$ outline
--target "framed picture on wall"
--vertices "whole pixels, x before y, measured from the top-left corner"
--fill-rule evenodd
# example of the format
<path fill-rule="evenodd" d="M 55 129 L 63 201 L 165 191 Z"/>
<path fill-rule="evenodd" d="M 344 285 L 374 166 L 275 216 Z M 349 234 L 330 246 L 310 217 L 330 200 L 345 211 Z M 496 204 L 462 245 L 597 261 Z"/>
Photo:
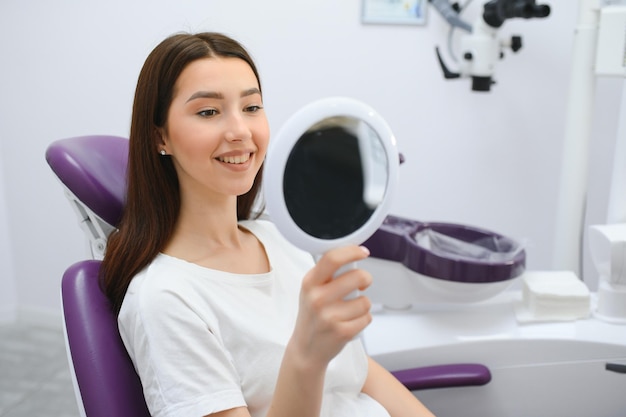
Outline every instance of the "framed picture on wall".
<path fill-rule="evenodd" d="M 362 22 L 368 24 L 381 24 L 424 25 L 426 22 L 426 15 L 428 4 L 428 0 L 362 0 Z"/>

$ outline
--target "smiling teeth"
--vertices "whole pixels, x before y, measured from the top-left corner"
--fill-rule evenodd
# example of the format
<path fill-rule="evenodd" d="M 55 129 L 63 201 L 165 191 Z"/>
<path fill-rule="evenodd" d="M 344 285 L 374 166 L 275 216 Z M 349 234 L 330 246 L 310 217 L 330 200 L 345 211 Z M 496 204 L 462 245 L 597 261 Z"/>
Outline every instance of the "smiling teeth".
<path fill-rule="evenodd" d="M 232 164 L 242 164 L 246 162 L 250 159 L 250 154 L 244 154 L 246 155 L 235 156 L 219 157 L 218 160 L 225 163 Z"/>

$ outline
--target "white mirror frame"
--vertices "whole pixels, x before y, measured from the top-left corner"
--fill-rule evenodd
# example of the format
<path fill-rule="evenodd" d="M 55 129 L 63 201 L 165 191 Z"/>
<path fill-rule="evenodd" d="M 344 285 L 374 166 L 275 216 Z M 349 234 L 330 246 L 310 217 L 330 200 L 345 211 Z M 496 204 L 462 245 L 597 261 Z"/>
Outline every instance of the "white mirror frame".
<path fill-rule="evenodd" d="M 275 137 L 271 140 L 264 165 L 263 184 L 266 206 L 269 216 L 282 234 L 292 243 L 298 247 L 313 254 L 318 255 L 337 247 L 352 244 L 362 244 L 380 227 L 388 213 L 388 209 L 394 195 L 398 177 L 399 157 L 396 139 L 386 121 L 371 107 L 357 100 L 344 97 L 330 97 L 315 101 L 303 107 L 287 120 Z M 350 234 L 336 239 L 321 239 L 310 235 L 302 230 L 293 220 L 286 206 L 283 191 L 283 183 L 285 167 L 293 147 L 303 134 L 313 125 L 325 119 L 337 116 L 344 116 L 356 118 L 368 124 L 380 138 L 387 158 L 388 174 L 384 197 L 365 224 Z"/>

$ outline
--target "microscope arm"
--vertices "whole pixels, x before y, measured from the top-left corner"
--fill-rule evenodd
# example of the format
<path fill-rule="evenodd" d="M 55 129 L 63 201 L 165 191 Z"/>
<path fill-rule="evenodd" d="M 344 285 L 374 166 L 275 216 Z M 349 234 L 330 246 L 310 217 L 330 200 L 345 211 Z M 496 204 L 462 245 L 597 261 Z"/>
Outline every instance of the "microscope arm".
<path fill-rule="evenodd" d="M 454 27 L 459 28 L 471 33 L 472 31 L 472 26 L 468 23 L 462 20 L 459 15 L 458 11 L 452 6 L 448 0 L 428 0 L 432 5 L 451 26 Z"/>

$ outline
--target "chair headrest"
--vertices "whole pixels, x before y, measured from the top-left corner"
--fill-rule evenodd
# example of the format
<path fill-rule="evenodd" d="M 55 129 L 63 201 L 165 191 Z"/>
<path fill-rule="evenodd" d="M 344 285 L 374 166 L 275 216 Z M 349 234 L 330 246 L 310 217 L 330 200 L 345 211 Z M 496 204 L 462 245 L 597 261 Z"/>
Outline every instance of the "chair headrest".
<path fill-rule="evenodd" d="M 46 149 L 46 159 L 53 171 L 65 186 L 83 203 L 108 224 L 115 226 L 120 220 L 124 203 L 128 154 L 128 140 L 122 137 L 103 135 L 89 135 L 57 140 Z"/>

